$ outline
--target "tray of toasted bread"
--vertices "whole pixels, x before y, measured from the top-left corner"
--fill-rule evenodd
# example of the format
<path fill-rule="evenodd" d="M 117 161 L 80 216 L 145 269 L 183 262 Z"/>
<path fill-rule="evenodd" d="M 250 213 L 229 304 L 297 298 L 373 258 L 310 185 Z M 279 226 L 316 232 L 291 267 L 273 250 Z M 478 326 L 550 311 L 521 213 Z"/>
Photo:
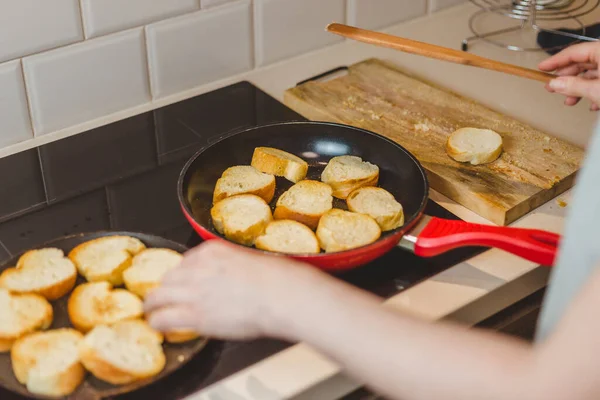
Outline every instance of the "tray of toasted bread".
<path fill-rule="evenodd" d="M 0 387 L 29 398 L 72 398 L 99 399 L 134 391 L 171 373 L 184 365 L 205 347 L 208 340 L 191 331 L 182 331 L 162 333 L 153 330 L 144 319 L 143 300 L 149 292 L 157 286 L 164 275 L 179 264 L 187 247 L 163 238 L 145 234 L 126 232 L 99 232 L 63 237 L 29 250 L 0 266 Z"/>

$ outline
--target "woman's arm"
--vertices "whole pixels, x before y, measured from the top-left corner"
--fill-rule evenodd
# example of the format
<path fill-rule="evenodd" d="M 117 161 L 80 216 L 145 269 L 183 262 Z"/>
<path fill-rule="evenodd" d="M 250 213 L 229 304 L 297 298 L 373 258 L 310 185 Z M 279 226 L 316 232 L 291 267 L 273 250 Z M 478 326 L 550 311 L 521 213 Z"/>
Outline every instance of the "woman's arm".
<path fill-rule="evenodd" d="M 207 243 L 187 254 L 183 265 L 172 272 L 146 302 L 151 324 L 159 329 L 192 328 L 209 335 L 230 339 L 247 339 L 262 336 L 269 336 L 306 342 L 337 362 L 352 376 L 387 396 L 404 400 L 503 399 L 534 400 L 571 399 L 583 400 L 600 398 L 600 381 L 597 377 L 600 366 L 600 318 L 596 317 L 600 304 L 600 275 L 596 275 L 576 301 L 554 336 L 538 348 L 501 335 L 444 323 L 433 324 L 407 317 L 382 306 L 380 299 L 302 264 L 281 258 L 258 255 L 217 243 Z"/>
<path fill-rule="evenodd" d="M 530 374 L 533 364 L 534 353 L 528 344 L 500 335 L 470 329 L 445 323 L 435 325 L 402 315 L 382 305 L 369 296 L 344 284 L 330 282 L 330 288 L 316 292 L 311 290 L 310 301 L 296 301 L 289 299 L 278 306 L 279 312 L 274 321 L 272 330 L 276 335 L 289 340 L 306 342 L 337 362 L 354 377 L 388 397 L 409 400 L 418 400 L 517 399 L 524 400 L 529 397 L 517 395 L 519 386 L 525 388 L 531 383 Z"/>

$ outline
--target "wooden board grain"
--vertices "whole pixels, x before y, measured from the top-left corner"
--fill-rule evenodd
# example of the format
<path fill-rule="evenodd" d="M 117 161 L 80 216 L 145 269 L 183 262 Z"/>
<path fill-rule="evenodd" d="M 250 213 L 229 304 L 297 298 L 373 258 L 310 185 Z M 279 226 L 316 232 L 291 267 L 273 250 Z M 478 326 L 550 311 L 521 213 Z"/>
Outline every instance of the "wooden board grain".
<path fill-rule="evenodd" d="M 323 82 L 312 81 L 287 90 L 284 96 L 284 103 L 308 119 L 347 124 L 373 131 L 396 141 L 414 154 L 426 169 L 432 188 L 496 224 L 507 225 L 571 187 L 584 155 L 583 149 L 547 134 L 443 88 L 430 83 L 404 71 L 393 64 L 376 59 L 370 59 L 351 66 L 347 75 Z M 461 127 L 490 128 L 503 136 L 504 151 L 500 158 L 491 164 L 476 166 L 455 162 L 445 153 L 445 142 L 451 133 Z"/>

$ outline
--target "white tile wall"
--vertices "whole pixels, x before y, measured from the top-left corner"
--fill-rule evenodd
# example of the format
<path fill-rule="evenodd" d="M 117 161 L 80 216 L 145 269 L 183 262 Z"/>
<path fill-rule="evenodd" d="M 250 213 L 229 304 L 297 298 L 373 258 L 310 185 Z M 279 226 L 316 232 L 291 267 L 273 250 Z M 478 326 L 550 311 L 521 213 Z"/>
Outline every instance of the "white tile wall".
<path fill-rule="evenodd" d="M 26 96 L 21 64 L 20 60 L 0 64 L 0 147 L 11 145 L 33 137 Z"/>
<path fill-rule="evenodd" d="M 340 37 L 325 32 L 326 25 L 332 22 L 343 22 L 370 29 L 378 29 L 468 0 L 0 0 L 0 148 L 136 106 L 208 83 L 342 41 Z"/>
<path fill-rule="evenodd" d="M 436 11 L 445 8 L 460 4 L 465 2 L 468 0 L 429 0 L 430 4 L 429 7 L 430 11 Z"/>
<path fill-rule="evenodd" d="M 93 37 L 122 30 L 178 15 L 187 12 L 193 11 L 198 9 L 200 5 L 198 0 L 81 0 L 82 13 L 86 37 Z"/>
<path fill-rule="evenodd" d="M 405 0 L 348 0 L 348 12 L 347 14 L 348 24 L 367 29 L 377 29 L 417 17 L 425 14 L 427 10 L 427 4 L 425 1 Z"/>
<path fill-rule="evenodd" d="M 331 22 L 345 22 L 345 10 L 346 4 L 345 0 L 255 0 L 255 24 L 256 46 L 256 59 L 258 65 L 264 65 L 338 42 L 344 39 L 324 31 L 326 27 Z"/>
<path fill-rule="evenodd" d="M 231 4 L 198 12 L 147 26 L 146 30 L 152 92 L 155 99 L 205 83 L 248 70 L 253 66 L 252 45 L 251 0 L 241 0 Z"/>
<path fill-rule="evenodd" d="M 0 0 L 0 62 L 71 43 L 83 39 L 83 34 L 81 26 L 81 18 L 78 0 L 54 0 L 50 1 L 30 0 Z"/>
<path fill-rule="evenodd" d="M 150 100 L 149 85 L 143 31 L 143 27 L 88 41 L 37 55 L 24 58 L 23 63 L 35 134 L 39 135 L 83 122 L 146 102 Z"/>

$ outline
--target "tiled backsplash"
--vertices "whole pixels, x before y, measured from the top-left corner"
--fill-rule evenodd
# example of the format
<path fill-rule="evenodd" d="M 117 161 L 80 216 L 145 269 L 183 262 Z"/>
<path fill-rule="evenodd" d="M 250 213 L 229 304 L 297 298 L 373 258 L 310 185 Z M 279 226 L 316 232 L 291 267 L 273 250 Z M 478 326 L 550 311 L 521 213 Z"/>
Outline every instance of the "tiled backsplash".
<path fill-rule="evenodd" d="M 466 0 L 150 0 L 20 0 L 16 1 L 0 1 L 0 37 L 10 40 L 0 40 L 0 148 L 8 146 L 126 109 L 145 104 L 157 99 L 336 43 L 342 39 L 324 32 L 327 23 L 337 21 L 377 30 Z"/>

